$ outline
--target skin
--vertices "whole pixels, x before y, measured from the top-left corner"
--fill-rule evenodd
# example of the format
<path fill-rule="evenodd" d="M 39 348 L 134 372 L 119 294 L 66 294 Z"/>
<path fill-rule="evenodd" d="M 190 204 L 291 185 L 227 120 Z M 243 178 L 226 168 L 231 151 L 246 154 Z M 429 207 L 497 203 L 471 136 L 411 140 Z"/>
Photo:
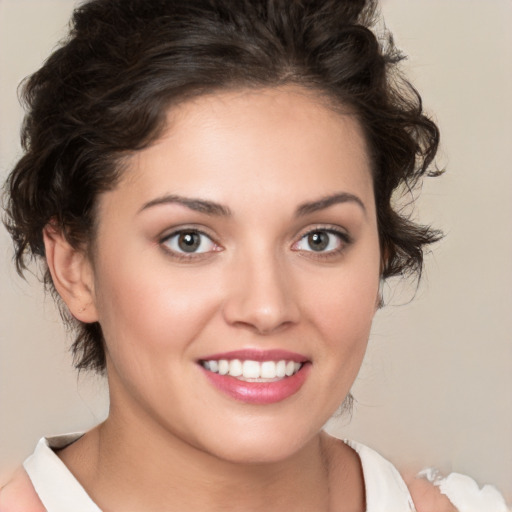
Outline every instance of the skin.
<path fill-rule="evenodd" d="M 99 198 L 98 229 L 91 257 L 72 249 L 59 232 L 48 226 L 44 233 L 48 261 L 55 285 L 72 313 L 83 322 L 99 321 L 105 336 L 111 407 L 107 421 L 58 454 L 102 510 L 147 511 L 286 510 L 356 512 L 365 510 L 363 479 L 358 457 L 348 446 L 323 434 L 322 426 L 344 400 L 360 368 L 377 304 L 381 262 L 370 164 L 362 131 L 355 117 L 334 112 L 310 92 L 292 87 L 266 90 L 225 92 L 186 102 L 169 114 L 168 129 L 154 145 L 131 156 L 120 184 Z M 211 385 L 197 361 L 207 355 L 241 349 L 285 349 L 305 355 L 310 363 L 308 378 L 297 393 L 276 404 L 258 405 L 235 400 Z M 174 233 L 194 227 L 204 233 L 200 252 L 182 256 Z M 212 202 L 221 206 L 224 214 L 202 212 L 165 198 L 171 196 Z M 314 230 L 329 238 L 327 250 L 314 251 L 307 236 Z M 345 199 L 329 204 L 321 201 L 337 194 Z M 306 203 L 315 203 L 317 208 L 301 208 Z"/>

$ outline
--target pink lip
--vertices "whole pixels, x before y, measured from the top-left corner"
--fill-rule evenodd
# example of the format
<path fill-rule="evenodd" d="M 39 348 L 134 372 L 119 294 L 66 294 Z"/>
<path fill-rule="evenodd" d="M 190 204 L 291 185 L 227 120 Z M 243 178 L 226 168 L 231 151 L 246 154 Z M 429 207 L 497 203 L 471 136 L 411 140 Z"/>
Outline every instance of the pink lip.
<path fill-rule="evenodd" d="M 302 363 L 307 362 L 308 358 L 300 354 L 284 350 L 277 349 L 269 350 L 265 350 L 243 349 L 244 350 L 233 351 L 209 355 L 200 359 L 202 361 L 226 359 L 224 360 L 232 360 L 237 359 L 242 360 L 265 361 L 277 361 L 281 360 L 292 361 Z"/>
<path fill-rule="evenodd" d="M 222 392 L 235 399 L 250 404 L 257 404 L 262 405 L 276 403 L 284 400 L 298 392 L 304 383 L 309 373 L 312 364 L 305 363 L 297 373 L 290 377 L 286 377 L 280 380 L 273 382 L 248 382 L 242 381 L 228 375 L 222 375 L 211 372 L 201 367 L 205 375 L 214 386 Z"/>
<path fill-rule="evenodd" d="M 234 359 L 260 361 L 272 360 L 276 361 L 283 360 L 303 363 L 301 369 L 292 376 L 271 382 L 247 382 L 228 375 L 221 375 L 207 370 L 200 365 L 201 369 L 211 384 L 220 391 L 234 399 L 245 403 L 262 405 L 276 403 L 284 400 L 298 392 L 306 380 L 312 364 L 303 356 L 299 354 L 281 350 L 260 351 L 248 349 L 236 351 L 214 354 L 201 359 L 203 361 L 224 359 L 229 360 Z"/>

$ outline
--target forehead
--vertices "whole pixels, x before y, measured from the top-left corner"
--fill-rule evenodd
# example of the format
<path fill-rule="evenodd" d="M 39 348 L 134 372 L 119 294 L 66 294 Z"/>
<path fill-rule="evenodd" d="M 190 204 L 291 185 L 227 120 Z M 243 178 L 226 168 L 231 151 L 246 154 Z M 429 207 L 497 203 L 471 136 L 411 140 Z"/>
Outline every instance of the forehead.
<path fill-rule="evenodd" d="M 260 199 L 272 205 L 284 197 L 323 196 L 339 191 L 365 196 L 365 200 L 373 199 L 373 192 L 369 157 L 363 132 L 355 115 L 348 110 L 333 109 L 322 96 L 298 87 L 284 87 L 258 90 L 236 90 L 201 96 L 178 105 L 169 111 L 167 126 L 160 138 L 149 147 L 131 156 L 120 185 L 132 188 L 142 200 L 149 201 L 161 194 L 179 194 L 210 197 L 220 202 L 233 203 L 259 195 Z"/>

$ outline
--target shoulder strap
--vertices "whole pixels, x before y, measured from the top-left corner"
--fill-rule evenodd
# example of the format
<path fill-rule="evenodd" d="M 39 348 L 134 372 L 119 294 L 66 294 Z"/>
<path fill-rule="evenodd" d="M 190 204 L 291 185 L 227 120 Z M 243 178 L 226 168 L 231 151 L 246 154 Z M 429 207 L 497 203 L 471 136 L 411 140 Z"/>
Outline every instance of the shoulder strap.
<path fill-rule="evenodd" d="M 24 463 L 24 467 L 40 499 L 48 512 L 102 512 L 91 499 L 83 488 L 68 469 L 50 447 L 48 438 L 41 438 L 34 452 Z M 65 446 L 80 436 L 76 435 L 50 439 L 56 440 L 58 445 Z"/>
<path fill-rule="evenodd" d="M 345 443 L 357 452 L 361 461 L 365 483 L 367 512 L 415 512 L 416 510 L 406 484 L 397 470 L 393 465 L 378 453 L 366 446 L 352 441 L 345 441 Z"/>

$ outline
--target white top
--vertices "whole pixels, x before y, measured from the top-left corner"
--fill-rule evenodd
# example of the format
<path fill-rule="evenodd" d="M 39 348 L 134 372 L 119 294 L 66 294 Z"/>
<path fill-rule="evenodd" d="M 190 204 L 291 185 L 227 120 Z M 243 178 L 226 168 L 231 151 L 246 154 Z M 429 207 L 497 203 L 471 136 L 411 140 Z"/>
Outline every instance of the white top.
<path fill-rule="evenodd" d="M 24 462 L 24 466 L 39 497 L 48 512 L 102 512 L 87 494 L 85 490 L 55 453 L 53 449 L 63 448 L 80 438 L 83 434 L 77 433 L 45 438 L 40 440 L 33 454 Z M 392 464 L 370 448 L 352 441 L 344 441 L 358 453 L 361 461 L 366 490 L 367 512 L 416 512 L 406 485 L 399 473 Z"/>
<path fill-rule="evenodd" d="M 84 489 L 60 459 L 53 450 L 66 447 L 81 437 L 84 433 L 76 433 L 44 438 L 39 441 L 33 454 L 25 461 L 23 465 L 41 502 L 49 512 L 102 512 L 88 495 Z"/>

